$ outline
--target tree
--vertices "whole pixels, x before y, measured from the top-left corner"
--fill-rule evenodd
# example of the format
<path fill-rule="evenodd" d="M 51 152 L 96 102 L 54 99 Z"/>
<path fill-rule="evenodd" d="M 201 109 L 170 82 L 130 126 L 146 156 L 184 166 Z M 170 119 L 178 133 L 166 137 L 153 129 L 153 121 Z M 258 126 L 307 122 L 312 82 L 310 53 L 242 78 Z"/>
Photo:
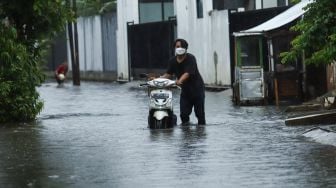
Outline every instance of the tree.
<path fill-rule="evenodd" d="M 292 46 L 289 52 L 285 52 L 281 54 L 283 64 L 284 63 L 293 61 L 304 53 L 305 59 L 305 64 L 329 64 L 333 62 L 336 58 L 336 2 L 328 0 L 316 0 L 309 4 L 305 7 L 306 11 L 303 17 L 296 25 L 291 28 L 293 31 L 298 32 L 298 36 L 291 42 Z"/>
<path fill-rule="evenodd" d="M 72 11 L 66 7 L 64 0 L 23 0 L 19 1 L 5 0 L 0 1 L 0 94 L 0 122 L 8 122 L 27 121 L 34 120 L 43 107 L 43 102 L 39 97 L 36 87 L 40 85 L 44 80 L 44 76 L 40 68 L 42 61 L 42 54 L 44 46 L 46 40 L 53 36 L 58 32 L 64 29 L 67 21 L 72 19 Z"/>
<path fill-rule="evenodd" d="M 88 16 L 100 14 L 107 12 L 114 11 L 116 10 L 116 0 L 77 0 L 78 10 L 78 15 L 81 16 Z"/>

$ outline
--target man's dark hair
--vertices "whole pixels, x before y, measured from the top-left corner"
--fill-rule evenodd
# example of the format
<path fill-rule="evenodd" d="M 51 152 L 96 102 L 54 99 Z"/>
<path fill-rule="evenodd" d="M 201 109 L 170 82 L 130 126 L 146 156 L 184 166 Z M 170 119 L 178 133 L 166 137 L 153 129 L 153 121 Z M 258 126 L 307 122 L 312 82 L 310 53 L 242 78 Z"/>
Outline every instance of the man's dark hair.
<path fill-rule="evenodd" d="M 177 42 L 180 42 L 182 47 L 186 49 L 188 49 L 188 44 L 186 40 L 179 38 L 177 39 L 176 39 L 174 43 L 174 47 L 175 47 Z"/>

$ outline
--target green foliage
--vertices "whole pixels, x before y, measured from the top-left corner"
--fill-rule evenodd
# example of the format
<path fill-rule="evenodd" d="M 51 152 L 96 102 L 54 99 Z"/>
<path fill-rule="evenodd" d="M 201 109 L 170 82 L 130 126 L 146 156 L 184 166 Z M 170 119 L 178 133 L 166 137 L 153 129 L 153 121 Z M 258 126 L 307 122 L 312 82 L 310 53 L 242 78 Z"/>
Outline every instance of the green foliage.
<path fill-rule="evenodd" d="M 305 59 L 305 64 L 329 64 L 333 62 L 336 58 L 336 12 L 333 10 L 336 10 L 336 1 L 324 0 L 316 0 L 315 2 L 311 3 L 306 7 L 307 11 L 304 15 L 303 19 L 296 24 L 296 25 L 292 27 L 292 30 L 300 34 L 292 41 L 292 47 L 289 52 L 285 52 L 281 54 L 283 64 L 294 60 L 300 56 L 304 53 Z"/>
<path fill-rule="evenodd" d="M 115 11 L 117 3 L 116 0 L 77 0 L 77 11 L 79 16 L 90 16 L 100 14 L 107 12 Z"/>
<path fill-rule="evenodd" d="M 64 30 L 65 25 L 66 21 L 70 19 L 73 14 L 65 5 L 65 0 L 26 0 L 22 1 L 2 0 L 0 3 L 0 9 L 4 10 L 0 13 L 0 20 L 7 17 L 11 25 L 17 29 L 18 34 L 18 38 L 24 42 L 28 46 L 30 50 L 34 48 L 36 41 L 42 40 L 54 35 L 58 32 Z"/>
<path fill-rule="evenodd" d="M 39 84 L 43 81 L 43 76 L 36 65 L 37 62 L 33 56 L 28 53 L 25 45 L 21 44 L 18 40 L 16 30 L 12 27 L 5 27 L 1 24 L 0 29 L 0 36 L 2 36 L 0 40 L 0 63 L 1 61 L 0 70 L 0 122 L 21 121 L 33 120 L 37 114 L 41 111 L 43 104 L 39 98 L 39 94 L 35 91 L 35 86 Z"/>
<path fill-rule="evenodd" d="M 65 7 L 65 2 L 61 0 L 28 0 L 22 1 L 2 0 L 0 3 L 0 100 L 0 122 L 22 122 L 34 120 L 43 107 L 43 102 L 39 97 L 36 87 L 40 85 L 44 80 L 44 76 L 40 68 L 42 63 L 42 54 L 45 41 L 56 34 L 59 31 L 63 30 L 67 20 L 71 20 L 73 13 Z"/>
<path fill-rule="evenodd" d="M 302 0 L 290 0 L 290 3 L 295 4 L 300 2 Z"/>

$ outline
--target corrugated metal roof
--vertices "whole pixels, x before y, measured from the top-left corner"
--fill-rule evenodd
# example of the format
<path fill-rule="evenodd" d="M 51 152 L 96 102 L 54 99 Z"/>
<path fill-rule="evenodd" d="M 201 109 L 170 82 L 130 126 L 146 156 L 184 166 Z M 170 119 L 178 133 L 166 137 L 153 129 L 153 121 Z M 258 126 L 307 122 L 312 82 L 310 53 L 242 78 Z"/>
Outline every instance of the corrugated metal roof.
<path fill-rule="evenodd" d="M 249 29 L 234 33 L 235 34 L 232 35 L 237 36 L 260 35 L 265 32 L 273 30 L 285 25 L 293 21 L 304 14 L 306 10 L 302 9 L 305 7 L 310 3 L 314 1 L 310 0 L 302 0 L 301 2 L 295 5 L 282 13 L 267 21 L 259 25 Z"/>

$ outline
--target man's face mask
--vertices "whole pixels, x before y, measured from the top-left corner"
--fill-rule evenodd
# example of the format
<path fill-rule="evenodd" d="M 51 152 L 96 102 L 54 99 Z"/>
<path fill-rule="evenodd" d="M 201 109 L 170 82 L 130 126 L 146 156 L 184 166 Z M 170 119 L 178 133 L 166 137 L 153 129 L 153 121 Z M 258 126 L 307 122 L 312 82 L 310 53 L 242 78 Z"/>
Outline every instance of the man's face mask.
<path fill-rule="evenodd" d="M 184 48 L 183 48 L 179 47 L 181 48 L 176 48 L 175 50 L 175 54 L 178 55 L 184 55 L 186 53 L 186 49 Z"/>

